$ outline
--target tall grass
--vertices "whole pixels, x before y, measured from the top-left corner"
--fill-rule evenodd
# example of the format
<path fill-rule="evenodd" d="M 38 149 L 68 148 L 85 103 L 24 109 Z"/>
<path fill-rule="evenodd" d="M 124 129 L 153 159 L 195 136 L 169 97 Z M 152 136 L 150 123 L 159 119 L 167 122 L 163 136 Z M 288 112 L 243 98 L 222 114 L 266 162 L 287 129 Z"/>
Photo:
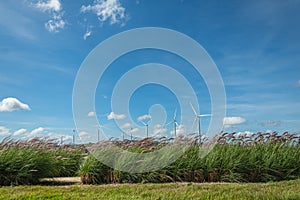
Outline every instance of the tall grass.
<path fill-rule="evenodd" d="M 199 157 L 200 147 L 206 143 L 199 143 L 198 139 L 194 138 L 189 146 L 182 156 L 171 164 L 157 171 L 152 172 L 131 174 L 113 169 L 103 164 L 91 155 L 88 156 L 81 166 L 80 173 L 83 183 L 91 183 L 95 184 L 108 183 L 136 183 L 140 182 L 149 183 L 160 183 L 178 181 L 201 182 L 213 182 L 217 181 L 236 182 L 259 182 L 276 181 L 294 179 L 300 177 L 300 137 L 294 134 L 290 134 L 286 132 L 281 135 L 275 132 L 273 133 L 258 133 L 251 136 L 241 135 L 234 133 L 226 133 L 216 138 L 217 143 L 210 153 L 203 158 Z M 154 151 L 173 141 L 162 138 L 158 141 L 155 139 L 150 138 L 140 141 L 110 141 L 110 143 L 118 146 L 130 151 L 142 153 L 146 153 Z M 98 144 L 94 147 L 94 151 L 97 151 L 97 147 L 107 145 L 107 141 Z M 121 161 L 110 158 L 116 162 Z M 112 155 L 103 155 L 108 157 Z M 123 162 L 124 165 L 128 164 Z"/>
<path fill-rule="evenodd" d="M 7 138 L 0 143 L 0 185 L 34 184 L 39 183 L 40 178 L 63 176 L 75 176 L 79 168 L 79 165 L 82 161 L 84 150 L 81 145 L 77 147 L 68 145 L 60 146 L 50 140 L 37 138 L 26 141 L 17 141 Z"/>

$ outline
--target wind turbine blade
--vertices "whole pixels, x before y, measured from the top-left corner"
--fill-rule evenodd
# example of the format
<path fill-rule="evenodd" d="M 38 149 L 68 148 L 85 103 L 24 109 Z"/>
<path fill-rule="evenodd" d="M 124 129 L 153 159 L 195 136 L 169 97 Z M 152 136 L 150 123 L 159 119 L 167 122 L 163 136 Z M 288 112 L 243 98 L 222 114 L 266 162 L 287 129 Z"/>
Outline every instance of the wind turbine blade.
<path fill-rule="evenodd" d="M 146 126 L 147 124 L 145 122 L 141 121 L 142 124 Z"/>
<path fill-rule="evenodd" d="M 172 123 L 174 122 L 172 121 L 170 122 L 169 122 L 163 126 L 165 126 L 165 127 L 171 124 Z"/>
<path fill-rule="evenodd" d="M 176 119 L 177 109 L 177 107 L 174 112 L 174 121 Z"/>
<path fill-rule="evenodd" d="M 198 116 L 202 117 L 205 117 L 212 116 L 212 114 L 202 114 Z"/>
<path fill-rule="evenodd" d="M 176 126 L 178 127 L 180 125 L 175 121 Z"/>
<path fill-rule="evenodd" d="M 196 117 L 197 116 L 198 116 L 197 112 L 196 111 L 191 102 L 190 101 L 190 105 Z"/>
<path fill-rule="evenodd" d="M 109 128 L 105 125 L 101 125 L 100 124 L 99 129 L 103 130 L 101 129 L 111 130 L 113 130 Z"/>
<path fill-rule="evenodd" d="M 195 117 L 193 122 L 192 127 L 193 128 L 197 119 L 197 117 Z"/>

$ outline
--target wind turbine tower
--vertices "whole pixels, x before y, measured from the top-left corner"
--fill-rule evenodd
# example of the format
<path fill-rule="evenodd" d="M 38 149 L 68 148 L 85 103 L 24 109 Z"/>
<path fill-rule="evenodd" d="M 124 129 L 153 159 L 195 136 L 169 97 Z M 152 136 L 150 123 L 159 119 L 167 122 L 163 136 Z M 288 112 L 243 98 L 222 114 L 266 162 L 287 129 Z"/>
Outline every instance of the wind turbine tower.
<path fill-rule="evenodd" d="M 197 114 L 196 110 L 195 109 L 191 103 L 190 104 L 192 109 L 195 115 L 195 118 L 193 124 L 194 124 L 197 119 L 198 127 L 198 133 L 200 144 L 201 142 L 201 136 L 202 138 L 201 131 L 201 117 L 205 117 L 212 116 L 211 114 Z"/>

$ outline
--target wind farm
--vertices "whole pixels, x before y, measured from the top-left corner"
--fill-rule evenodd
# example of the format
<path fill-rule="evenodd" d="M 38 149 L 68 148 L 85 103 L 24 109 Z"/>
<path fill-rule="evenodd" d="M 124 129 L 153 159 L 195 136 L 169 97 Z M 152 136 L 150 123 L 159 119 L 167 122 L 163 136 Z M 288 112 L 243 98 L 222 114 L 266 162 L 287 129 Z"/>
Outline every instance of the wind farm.
<path fill-rule="evenodd" d="M 74 1 L 52 0 L 0 0 L 0 174 L 0 199 L 106 199 L 169 200 L 220 199 L 257 200 L 300 199 L 300 39 L 300 1 L 261 0 L 241 1 L 165 0 L 161 1 L 129 0 L 78 0 Z"/>

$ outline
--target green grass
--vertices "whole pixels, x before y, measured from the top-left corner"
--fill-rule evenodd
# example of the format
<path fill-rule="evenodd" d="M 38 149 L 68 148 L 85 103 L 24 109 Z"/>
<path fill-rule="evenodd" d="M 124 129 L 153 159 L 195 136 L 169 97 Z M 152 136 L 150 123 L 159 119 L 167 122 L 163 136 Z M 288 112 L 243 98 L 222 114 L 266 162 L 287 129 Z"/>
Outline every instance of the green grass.
<path fill-rule="evenodd" d="M 255 143 L 251 145 L 231 144 L 217 144 L 208 155 L 203 158 L 199 157 L 199 144 L 192 144 L 182 156 L 173 163 L 157 171 L 142 173 L 128 173 L 116 170 L 108 167 L 93 157 L 93 154 L 90 154 L 81 166 L 79 172 L 84 183 L 100 184 L 107 183 L 154 183 L 179 182 L 215 182 L 219 181 L 228 182 L 263 182 L 289 180 L 300 178 L 300 145 L 293 145 L 282 143 Z M 123 165 L 128 165 L 132 162 L 124 156 L 119 158 L 102 150 L 100 155 L 111 159 L 111 163 Z M 147 160 L 143 160 L 144 162 L 140 164 L 140 167 L 146 167 L 152 163 L 159 163 L 159 160 L 147 162 Z M 133 167 L 137 167 L 136 163 Z"/>
<path fill-rule="evenodd" d="M 294 180 L 292 181 L 288 181 L 264 183 L 197 183 L 178 183 L 156 184 L 128 184 L 106 185 L 82 185 L 60 186 L 27 186 L 5 187 L 0 187 L 0 199 L 65 199 L 103 199 L 107 200 L 126 199 L 130 199 L 134 200 L 139 199 L 176 199 L 180 200 L 191 199 L 239 199 L 243 200 L 266 199 L 300 199 L 300 180 Z"/>
<path fill-rule="evenodd" d="M 59 145 L 50 140 L 37 138 L 27 141 L 17 141 L 7 138 L 0 143 L 0 185 L 38 184 L 40 179 L 44 178 L 80 175 L 83 183 L 91 184 L 124 183 L 156 183 L 179 182 L 263 182 L 289 180 L 300 178 L 300 136 L 293 134 L 284 133 L 279 137 L 277 133 L 267 134 L 258 133 L 252 137 L 237 136 L 233 133 L 226 133 L 215 138 L 217 142 L 216 146 L 204 157 L 199 156 L 199 152 L 203 151 L 202 146 L 210 142 L 201 143 L 196 137 L 186 138 L 180 137 L 175 141 L 164 138 L 157 139 L 153 138 L 131 141 L 104 141 L 90 146 L 90 153 L 88 157 L 84 145 Z M 138 161 L 133 162 L 133 157 L 123 153 L 124 149 L 138 153 Z M 92 154 L 98 155 L 115 169 L 111 168 L 94 158 Z M 149 170 L 153 164 L 166 164 L 157 171 Z M 189 145 L 183 154 L 182 150 L 182 141 L 188 139 Z M 123 171 L 135 172 L 136 169 L 151 172 L 139 173 L 128 173 Z M 174 158 L 176 153 L 180 158 L 167 163 L 168 159 Z M 154 151 L 160 154 L 146 154 Z M 174 145 L 165 147 L 168 142 Z M 119 167 L 126 167 L 122 172 Z M 116 150 L 115 145 L 122 148 Z M 163 153 L 159 150 L 164 147 Z"/>
<path fill-rule="evenodd" d="M 83 159 L 84 151 L 81 147 L 73 146 L 59 146 L 49 140 L 34 139 L 29 141 L 16 141 L 8 139 L 0 143 L 0 185 L 11 185 L 34 184 L 39 183 L 39 179 L 53 177 L 72 176 L 76 176 L 79 168 L 79 166 Z"/>

